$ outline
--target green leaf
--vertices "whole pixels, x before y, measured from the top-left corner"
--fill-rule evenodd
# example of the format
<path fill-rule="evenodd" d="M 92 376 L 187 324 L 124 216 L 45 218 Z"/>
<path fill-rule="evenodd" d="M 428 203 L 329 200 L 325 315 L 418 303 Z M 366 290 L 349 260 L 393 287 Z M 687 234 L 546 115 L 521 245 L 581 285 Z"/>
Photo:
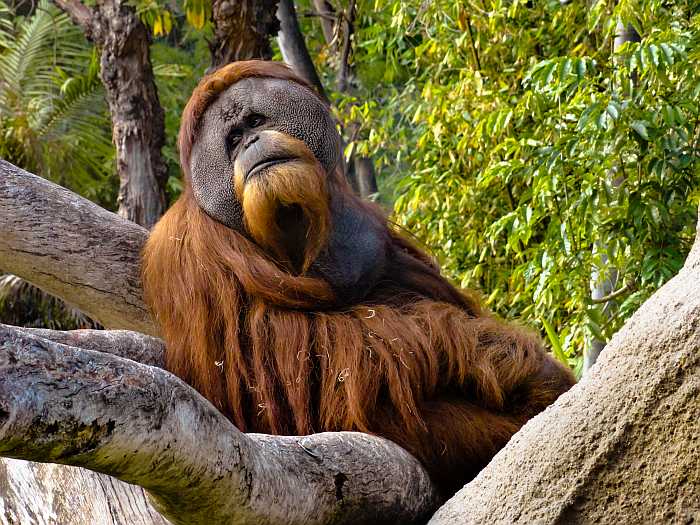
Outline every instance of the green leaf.
<path fill-rule="evenodd" d="M 665 43 L 661 43 L 659 47 L 660 47 L 666 62 L 669 65 L 673 65 L 675 60 L 674 55 L 673 49 L 667 44 Z"/>
<path fill-rule="evenodd" d="M 613 101 L 611 101 L 608 105 L 606 109 L 607 112 L 613 120 L 617 120 L 619 118 L 620 114 L 620 105 Z"/>
<path fill-rule="evenodd" d="M 659 65 L 659 50 L 657 46 L 653 44 L 651 44 L 646 48 L 646 52 L 648 55 L 650 60 L 654 65 L 658 67 Z"/>
<path fill-rule="evenodd" d="M 576 59 L 576 68 L 577 78 L 579 82 L 581 82 L 585 76 L 586 70 L 586 63 L 584 60 L 580 59 Z"/>
<path fill-rule="evenodd" d="M 643 140 L 649 141 L 650 139 L 648 134 L 646 122 L 642 121 L 635 121 L 630 124 L 632 128 Z"/>
<path fill-rule="evenodd" d="M 543 317 L 540 317 L 540 321 L 545 329 L 547 336 L 553 351 L 554 356 L 562 363 L 568 366 L 568 360 L 564 351 L 560 340 L 551 324 Z"/>
<path fill-rule="evenodd" d="M 553 61 L 544 69 L 544 79 L 543 84 L 547 85 L 548 84 L 550 83 L 554 75 L 554 73 L 557 68 L 557 63 Z"/>
<path fill-rule="evenodd" d="M 565 81 L 566 77 L 570 74 L 572 70 L 573 62 L 570 58 L 566 58 L 563 62 L 560 67 L 559 80 L 561 82 Z"/>

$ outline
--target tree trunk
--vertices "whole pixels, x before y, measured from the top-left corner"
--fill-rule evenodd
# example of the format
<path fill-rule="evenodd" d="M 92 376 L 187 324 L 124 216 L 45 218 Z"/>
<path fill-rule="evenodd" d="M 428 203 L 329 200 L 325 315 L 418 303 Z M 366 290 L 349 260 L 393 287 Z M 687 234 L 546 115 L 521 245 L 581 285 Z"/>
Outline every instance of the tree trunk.
<path fill-rule="evenodd" d="M 349 80 L 351 68 L 350 64 L 350 60 L 352 49 L 352 37 L 354 30 L 354 24 L 356 13 L 356 4 L 355 0 L 349 0 L 348 5 L 341 24 L 343 29 L 342 33 L 343 39 L 340 55 L 338 74 L 338 90 L 344 92 L 348 90 L 349 86 Z"/>
<path fill-rule="evenodd" d="M 350 78 L 352 70 L 350 63 L 352 52 L 352 39 L 356 14 L 356 0 L 349 0 L 341 23 L 343 40 L 340 50 L 338 69 L 338 91 L 347 92 L 351 90 Z M 352 186 L 361 197 L 367 198 L 378 192 L 374 168 L 371 158 L 357 155 L 353 153 L 348 164 L 350 168 L 349 177 Z"/>
<path fill-rule="evenodd" d="M 612 300 L 606 301 L 605 298 L 615 294 L 618 283 L 618 272 L 616 268 L 609 268 L 603 273 L 598 268 L 594 268 L 591 277 L 591 298 L 594 303 L 600 303 L 597 307 L 601 317 L 610 318 L 618 305 Z M 587 373 L 595 363 L 606 346 L 606 342 L 593 337 L 584 349 L 584 355 L 583 374 Z M 619 20 L 616 27 L 616 35 L 613 45 L 614 52 L 618 51 L 621 46 L 628 42 L 637 42 L 641 40 L 640 36 L 631 25 L 625 25 Z M 611 172 L 610 176 L 615 179 L 612 185 L 617 189 L 624 180 Z M 604 245 L 596 244 L 597 251 L 604 252 L 606 247 Z M 602 252 L 603 263 L 607 263 L 607 258 Z"/>
<path fill-rule="evenodd" d="M 133 223 L 118 217 L 86 199 L 78 199 L 72 192 L 38 176 L 33 175 L 0 160 L 0 267 L 29 281 L 43 290 L 58 297 L 96 319 L 105 327 L 135 330 L 157 336 L 157 330 L 141 297 L 140 266 L 140 251 L 147 237 L 147 230 Z M 77 257 L 65 257 L 66 253 L 75 253 Z"/>
<path fill-rule="evenodd" d="M 159 101 L 150 60 L 150 33 L 138 17 L 133 7 L 123 0 L 104 0 L 89 8 L 78 0 L 54 0 L 57 6 L 66 12 L 101 51 L 101 78 L 106 90 L 112 121 L 113 138 L 117 153 L 117 169 L 120 180 L 118 203 L 120 216 L 148 228 L 154 225 L 165 210 L 166 200 L 164 187 L 167 181 L 167 169 L 161 151 L 164 141 L 164 113 Z"/>
<path fill-rule="evenodd" d="M 371 158 L 360 156 L 354 156 L 354 176 L 357 186 L 357 190 L 360 195 L 365 198 L 368 198 L 378 193 L 378 189 L 373 164 Z"/>
<path fill-rule="evenodd" d="M 298 74 L 310 84 L 315 87 L 324 100 L 328 101 L 326 94 L 309 53 L 302 33 L 297 20 L 296 12 L 293 0 L 279 0 L 279 4 L 277 16 L 280 21 L 280 29 L 278 37 L 279 44 L 283 59 Z"/>
<path fill-rule="evenodd" d="M 334 40 L 336 31 L 335 28 L 335 23 L 336 15 L 333 6 L 326 0 L 314 0 L 313 3 L 320 20 L 321 25 L 324 38 L 327 44 L 331 45 Z"/>
<path fill-rule="evenodd" d="M 214 30 L 214 39 L 210 42 L 211 62 L 210 72 L 231 62 L 243 60 L 258 59 L 268 60 L 272 58 L 272 50 L 269 39 L 277 34 L 279 27 L 279 22 L 275 15 L 277 8 L 277 0 L 212 0 L 212 22 Z"/>

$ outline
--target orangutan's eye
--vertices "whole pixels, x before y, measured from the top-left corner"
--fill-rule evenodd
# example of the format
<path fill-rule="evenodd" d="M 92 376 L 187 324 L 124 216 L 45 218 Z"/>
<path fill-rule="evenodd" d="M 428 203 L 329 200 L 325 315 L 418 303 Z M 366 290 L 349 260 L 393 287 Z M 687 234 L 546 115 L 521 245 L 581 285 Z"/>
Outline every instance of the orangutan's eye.
<path fill-rule="evenodd" d="M 265 123 L 265 118 L 263 115 L 257 114 L 251 114 L 247 119 L 247 123 L 251 128 L 255 128 L 260 126 Z"/>

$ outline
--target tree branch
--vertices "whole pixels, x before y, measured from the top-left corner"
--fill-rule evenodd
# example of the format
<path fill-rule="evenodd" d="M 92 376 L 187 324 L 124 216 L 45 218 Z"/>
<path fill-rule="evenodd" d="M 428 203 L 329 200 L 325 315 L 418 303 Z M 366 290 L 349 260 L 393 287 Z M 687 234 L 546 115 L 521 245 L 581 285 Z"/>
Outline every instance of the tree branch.
<path fill-rule="evenodd" d="M 593 304 L 600 304 L 609 302 L 621 296 L 627 292 L 634 287 L 632 283 L 628 282 L 618 289 L 602 297 L 596 298 L 591 298 L 590 301 Z"/>
<path fill-rule="evenodd" d="M 474 57 L 475 65 L 477 71 L 481 71 L 481 65 L 478 52 L 475 45 L 475 41 L 472 28 L 471 17 L 468 15 L 466 15 L 466 25 L 468 32 L 471 47 L 473 56 Z"/>
<path fill-rule="evenodd" d="M 320 18 L 322 30 L 326 42 L 329 46 L 334 42 L 336 34 L 335 26 L 337 21 L 337 17 L 333 7 L 328 0 L 313 0 L 313 3 L 316 8 L 316 13 Z"/>
<path fill-rule="evenodd" d="M 137 332 L 122 330 L 94 330 L 86 329 L 82 330 L 60 331 L 38 328 L 30 328 L 10 326 L 0 323 L 0 329 L 11 330 L 18 333 L 29 335 L 64 345 L 82 349 L 96 351 L 135 361 L 142 364 L 163 368 L 165 345 L 161 339 Z"/>
<path fill-rule="evenodd" d="M 92 39 L 96 38 L 95 31 L 95 16 L 93 10 L 78 0 L 53 0 L 57 7 L 58 7 L 67 14 L 75 24 L 82 28 L 88 39 Z"/>
<path fill-rule="evenodd" d="M 354 30 L 354 22 L 356 13 L 355 8 L 356 0 L 349 0 L 348 8 L 343 18 L 343 42 L 341 51 L 341 55 L 339 63 L 338 84 L 338 91 L 342 92 L 347 90 L 350 70 L 350 56 L 352 48 L 352 34 Z"/>
<path fill-rule="evenodd" d="M 328 103 L 328 99 L 320 79 L 318 75 L 305 43 L 304 37 L 299 26 L 293 0 L 279 0 L 277 15 L 280 22 L 280 30 L 278 34 L 279 45 L 285 62 L 289 65 L 303 78 L 308 82 L 315 87 L 320 96 Z"/>
<path fill-rule="evenodd" d="M 26 331 L 0 325 L 0 454 L 6 457 L 79 466 L 103 473 L 146 488 L 156 508 L 174 524 L 236 523 L 243 524 L 416 523 L 425 519 L 437 502 L 428 476 L 416 459 L 388 440 L 353 432 L 326 433 L 303 437 L 280 437 L 241 433 L 205 399 L 169 372 L 108 354 L 67 346 Z"/>
<path fill-rule="evenodd" d="M 147 236 L 145 229 L 115 215 L 61 187 L 0 160 L 0 267 L 27 280 L 85 312 L 109 328 L 130 329 L 153 335 L 158 333 L 143 302 L 140 278 L 140 251 Z"/>

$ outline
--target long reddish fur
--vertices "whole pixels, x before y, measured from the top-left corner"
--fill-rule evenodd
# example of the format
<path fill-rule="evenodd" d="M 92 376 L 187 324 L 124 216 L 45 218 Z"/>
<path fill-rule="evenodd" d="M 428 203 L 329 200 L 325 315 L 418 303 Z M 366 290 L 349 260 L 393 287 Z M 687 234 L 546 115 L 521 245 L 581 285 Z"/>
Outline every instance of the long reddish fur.
<path fill-rule="evenodd" d="M 339 307 L 329 284 L 321 279 L 289 273 L 248 238 L 208 217 L 196 204 L 189 181 L 189 157 L 200 117 L 216 96 L 233 83 L 248 76 L 282 78 L 306 85 L 282 65 L 266 62 L 245 62 L 230 65 L 201 81 L 184 113 L 179 142 L 186 186 L 182 196 L 155 227 L 145 248 L 143 275 L 146 296 L 167 343 L 167 367 L 198 390 L 243 431 L 300 435 L 323 431 L 354 430 L 385 436 L 404 447 L 422 461 L 435 481 L 448 496 L 477 473 L 524 422 L 551 403 L 574 382 L 570 373 L 545 354 L 537 337 L 522 328 L 501 322 L 482 309 L 474 295 L 452 287 L 427 256 L 397 231 L 388 230 L 392 253 L 385 276 L 359 305 Z M 349 187 L 338 174 L 329 174 L 334 192 L 343 191 L 364 212 L 381 217 L 381 210 L 350 195 Z"/>

